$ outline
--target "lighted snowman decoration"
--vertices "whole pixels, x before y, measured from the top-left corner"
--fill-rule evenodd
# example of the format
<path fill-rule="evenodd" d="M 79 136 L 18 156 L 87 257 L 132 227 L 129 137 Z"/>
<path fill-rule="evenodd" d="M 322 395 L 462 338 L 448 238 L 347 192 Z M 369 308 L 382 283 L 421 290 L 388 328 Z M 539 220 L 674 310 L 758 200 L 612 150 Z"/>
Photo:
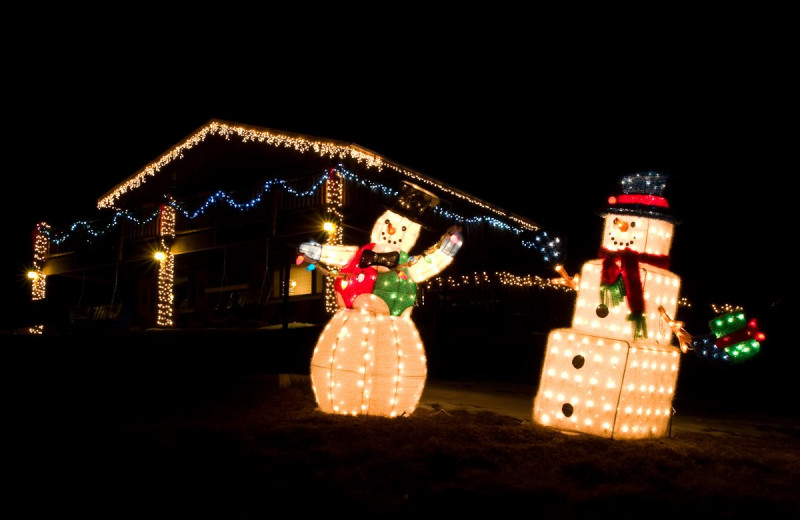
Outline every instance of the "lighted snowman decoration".
<path fill-rule="evenodd" d="M 664 306 L 673 317 L 676 309 L 680 279 L 668 271 L 670 260 L 669 254 L 676 221 L 668 212 L 669 205 L 662 194 L 666 186 L 666 177 L 662 174 L 650 172 L 624 177 L 621 181 L 622 195 L 609 198 L 609 206 L 604 213 L 603 239 L 599 253 L 601 260 L 599 286 L 600 302 L 594 310 L 600 321 L 592 320 L 594 324 L 601 324 L 616 335 L 621 331 L 625 335 L 632 334 L 633 340 L 654 339 L 659 341 L 670 340 L 672 331 L 658 325 L 660 317 L 657 306 Z M 649 292 L 644 290 L 644 283 L 651 279 L 659 286 L 664 285 L 667 291 L 658 290 L 651 281 L 648 285 Z M 594 284 L 594 277 L 590 275 L 586 282 L 589 287 Z M 645 309 L 645 299 L 650 300 L 650 305 Z"/>
<path fill-rule="evenodd" d="M 599 257 L 585 263 L 574 285 L 578 293 L 571 328 L 554 329 L 549 334 L 538 393 L 534 401 L 533 418 L 535 422 L 558 429 L 618 438 L 660 437 L 667 433 L 682 349 L 671 344 L 674 323 L 665 318 L 676 314 L 681 279 L 669 270 L 669 254 L 676 222 L 663 195 L 668 177 L 655 171 L 624 176 L 620 183 L 622 194 L 608 199 L 609 204 L 603 212 L 604 225 Z"/>
<path fill-rule="evenodd" d="M 319 409 L 326 413 L 351 415 L 408 416 L 415 410 L 421 397 L 427 377 L 427 364 L 424 346 L 411 316 L 417 297 L 417 284 L 438 274 L 451 264 L 463 241 L 459 227 L 451 227 L 436 244 L 418 255 L 410 256 L 409 252 L 419 237 L 422 227 L 418 221 L 428 209 L 440 203 L 437 195 L 405 181 L 394 207 L 387 210 L 376 220 L 371 232 L 371 242 L 363 247 L 325 244 L 310 241 L 299 245 L 299 251 L 310 263 L 326 265 L 326 271 L 335 276 L 334 287 L 338 309 L 326 325 L 315 346 L 310 367 L 311 383 Z"/>

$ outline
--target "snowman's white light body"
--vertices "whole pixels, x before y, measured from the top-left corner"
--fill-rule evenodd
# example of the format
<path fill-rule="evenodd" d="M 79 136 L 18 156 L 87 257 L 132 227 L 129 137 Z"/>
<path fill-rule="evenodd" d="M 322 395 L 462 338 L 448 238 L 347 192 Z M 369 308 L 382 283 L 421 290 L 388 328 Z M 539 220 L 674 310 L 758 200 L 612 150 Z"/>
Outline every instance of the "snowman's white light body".
<path fill-rule="evenodd" d="M 416 242 L 421 232 L 421 225 L 409 218 L 400 215 L 388 209 L 383 215 L 377 219 L 371 234 L 371 241 L 376 244 L 372 251 L 379 252 L 408 251 Z M 440 247 L 425 255 L 424 260 L 416 262 L 408 267 L 408 274 L 412 281 L 419 283 L 439 274 L 443 270 L 453 261 L 453 254 L 448 253 L 448 247 L 460 247 L 460 236 L 458 244 L 454 242 L 453 234 L 443 242 Z M 386 269 L 381 267 L 378 271 Z"/>
<path fill-rule="evenodd" d="M 681 279 L 666 268 L 674 231 L 674 223 L 668 218 L 659 218 L 659 211 L 616 211 L 614 206 L 605 213 L 601 249 L 603 257 L 585 262 L 581 271 L 571 327 L 552 330 L 549 334 L 538 391 L 534 400 L 533 421 L 556 429 L 622 439 L 661 437 L 667 435 L 680 360 L 680 349 L 670 344 L 673 333 L 661 317 L 657 307 L 662 306 L 670 316 L 675 316 Z M 625 273 L 618 278 L 624 296 L 617 304 L 603 305 L 604 287 L 612 260 Z M 630 307 L 634 295 L 627 278 L 634 278 L 634 268 L 641 286 L 640 296 L 642 337 L 637 337 Z"/>
<path fill-rule="evenodd" d="M 371 233 L 371 244 L 360 248 L 353 246 L 321 245 L 318 254 L 320 261 L 337 260 L 348 276 L 336 280 L 338 309 L 323 330 L 313 352 L 310 370 L 312 386 L 319 409 L 327 413 L 352 415 L 407 416 L 414 412 L 423 392 L 427 375 L 427 363 L 424 346 L 411 316 L 416 299 L 416 284 L 438 274 L 451 263 L 462 242 L 460 232 L 453 227 L 433 246 L 420 255 L 409 257 L 408 252 L 415 244 L 420 234 L 422 224 L 393 210 L 387 210 L 376 220 Z M 374 252 L 379 258 L 374 265 L 360 269 L 358 259 Z M 380 265 L 381 260 L 392 265 Z"/>
<path fill-rule="evenodd" d="M 675 225 L 668 221 L 652 218 L 615 213 L 605 214 L 602 248 L 608 251 L 622 251 L 626 249 L 656 257 L 665 257 L 669 254 Z M 603 259 L 596 259 L 585 263 L 582 269 L 572 326 L 587 333 L 608 335 L 623 340 L 632 339 L 634 332 L 632 322 L 628 320 L 629 308 L 625 303 L 609 308 L 609 315 L 601 318 L 597 313 Z M 643 259 L 640 263 L 640 277 L 644 290 L 646 339 L 654 339 L 660 343 L 668 343 L 672 336 L 671 330 L 664 325 L 657 308 L 661 304 L 671 316 L 675 316 L 681 280 L 674 274 Z"/>
<path fill-rule="evenodd" d="M 388 210 L 376 220 L 371 233 L 371 240 L 376 244 L 373 250 L 377 252 L 385 252 L 398 251 L 415 244 L 419 236 L 421 229 L 421 225 L 407 218 Z"/>

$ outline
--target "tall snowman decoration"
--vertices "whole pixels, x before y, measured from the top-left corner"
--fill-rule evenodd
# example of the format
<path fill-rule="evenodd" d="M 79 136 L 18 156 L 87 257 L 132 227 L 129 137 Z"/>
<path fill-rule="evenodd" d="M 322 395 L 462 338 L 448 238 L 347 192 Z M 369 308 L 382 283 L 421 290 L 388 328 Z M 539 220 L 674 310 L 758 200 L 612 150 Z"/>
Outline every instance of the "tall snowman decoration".
<path fill-rule="evenodd" d="M 576 283 L 577 296 L 571 327 L 552 330 L 549 335 L 537 394 L 534 400 L 533 422 L 556 429 L 623 439 L 656 438 L 667 435 L 672 413 L 672 405 L 679 369 L 681 349 L 671 344 L 673 330 L 664 316 L 675 316 L 681 279 L 669 270 L 669 255 L 676 221 L 670 212 L 664 193 L 668 177 L 655 171 L 624 176 L 620 181 L 621 194 L 608 198 L 608 205 L 600 215 L 605 219 L 598 258 L 584 263 Z"/>
<path fill-rule="evenodd" d="M 405 181 L 395 204 L 376 219 L 371 232 L 371 242 L 363 247 L 325 244 L 310 241 L 299 245 L 299 251 L 309 263 L 323 265 L 324 271 L 335 276 L 334 287 L 338 309 L 323 330 L 313 352 L 310 369 L 312 386 L 319 409 L 325 413 L 352 415 L 373 415 L 393 417 L 410 415 L 417 407 L 426 382 L 427 364 L 424 346 L 411 316 L 417 297 L 417 284 L 438 274 L 450 264 L 463 243 L 460 227 L 451 227 L 436 243 L 421 254 L 410 256 L 409 252 L 419 237 L 422 227 L 420 221 L 425 212 L 439 203 L 437 195 Z"/>

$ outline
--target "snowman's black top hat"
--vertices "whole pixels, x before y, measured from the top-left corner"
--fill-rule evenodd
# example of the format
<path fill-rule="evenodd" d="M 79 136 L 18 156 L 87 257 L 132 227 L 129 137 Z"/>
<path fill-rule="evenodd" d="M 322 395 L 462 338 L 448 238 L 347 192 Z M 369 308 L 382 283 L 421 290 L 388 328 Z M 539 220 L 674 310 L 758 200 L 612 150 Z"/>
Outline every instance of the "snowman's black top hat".
<path fill-rule="evenodd" d="M 410 219 L 421 219 L 429 209 L 439 204 L 440 200 L 435 194 L 416 185 L 406 181 L 402 181 L 399 195 L 390 209 L 395 212 Z"/>
<path fill-rule="evenodd" d="M 601 217 L 610 214 L 625 214 L 668 221 L 674 224 L 679 224 L 678 220 L 671 212 L 667 199 L 663 196 L 667 186 L 668 176 L 661 172 L 647 171 L 621 177 L 620 184 L 621 194 L 609 197 L 607 206 L 601 213 Z"/>

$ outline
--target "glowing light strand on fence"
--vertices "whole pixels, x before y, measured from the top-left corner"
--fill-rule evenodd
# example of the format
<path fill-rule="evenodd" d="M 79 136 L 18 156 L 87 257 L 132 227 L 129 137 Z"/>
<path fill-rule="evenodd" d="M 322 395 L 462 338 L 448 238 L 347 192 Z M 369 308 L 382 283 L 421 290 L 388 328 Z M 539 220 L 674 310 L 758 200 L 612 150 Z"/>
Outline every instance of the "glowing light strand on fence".
<path fill-rule="evenodd" d="M 519 275 L 503 271 L 497 271 L 493 273 L 488 273 L 484 271 L 458 276 L 439 276 L 429 279 L 424 286 L 426 291 L 448 290 L 486 286 L 494 286 L 498 285 L 522 288 L 554 289 L 569 293 L 575 292 L 575 289 L 567 285 L 557 283 L 550 279 L 531 274 Z M 681 298 L 678 302 L 678 307 L 692 307 L 686 298 Z"/>
<path fill-rule="evenodd" d="M 574 290 L 567 286 L 552 283 L 549 279 L 534 275 L 517 275 L 503 271 L 498 271 L 490 274 L 484 271 L 479 273 L 465 274 L 458 276 L 448 276 L 444 277 L 440 276 L 432 278 L 426 282 L 425 289 L 429 291 L 470 287 L 487 286 L 498 285 L 520 287 L 545 288 L 560 290 L 566 292 L 573 292 Z"/>
<path fill-rule="evenodd" d="M 725 303 L 721 304 L 712 303 L 710 304 L 712 311 L 716 314 L 722 314 L 731 313 L 744 310 L 742 306 L 729 303 Z"/>

